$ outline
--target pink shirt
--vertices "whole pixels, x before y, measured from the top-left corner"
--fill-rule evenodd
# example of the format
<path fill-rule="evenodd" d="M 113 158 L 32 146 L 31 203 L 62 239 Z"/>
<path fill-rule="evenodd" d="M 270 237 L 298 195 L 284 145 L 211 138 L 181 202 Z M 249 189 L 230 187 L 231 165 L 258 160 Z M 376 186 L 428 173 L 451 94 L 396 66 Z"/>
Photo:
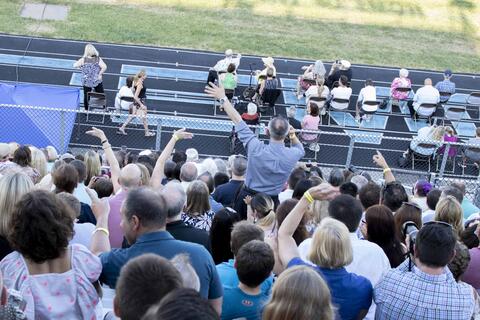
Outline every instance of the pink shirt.
<path fill-rule="evenodd" d="M 319 116 L 313 117 L 315 116 L 307 115 L 303 118 L 302 124 L 302 128 L 306 130 L 318 130 L 318 127 L 320 120 Z M 302 133 L 302 136 L 303 140 L 310 141 L 316 139 L 317 135 L 318 134 L 312 134 Z"/>
<path fill-rule="evenodd" d="M 92 283 L 99 279 L 102 268 L 100 259 L 83 246 L 75 244 L 70 246 L 71 252 L 71 269 L 63 273 L 53 273 L 30 275 L 26 264 L 22 255 L 17 252 L 13 252 L 6 256 L 0 263 L 0 268 L 4 277 L 4 284 L 7 288 L 19 291 L 26 302 L 25 312 L 28 319 L 85 319 L 89 320 L 102 319 L 103 312 L 99 297 Z"/>
<path fill-rule="evenodd" d="M 462 276 L 462 281 L 471 285 L 476 289 L 479 290 L 480 288 L 480 274 L 479 270 L 480 266 L 480 248 L 476 247 L 478 248 L 473 248 L 469 250 L 470 256 L 470 261 L 468 266 L 466 270 Z"/>
<path fill-rule="evenodd" d="M 108 224 L 109 230 L 110 236 L 109 234 L 110 243 L 112 248 L 121 248 L 124 236 L 123 231 L 120 226 L 121 217 L 120 210 L 124 200 L 126 199 L 127 193 L 125 190 L 121 190 L 121 191 L 109 199 L 110 211 Z"/>
<path fill-rule="evenodd" d="M 394 99 L 398 99 L 403 100 L 408 98 L 409 94 L 409 92 L 402 92 L 395 90 L 398 88 L 411 88 L 411 80 L 408 78 L 403 78 L 397 77 L 392 81 L 391 88 L 391 95 Z"/>

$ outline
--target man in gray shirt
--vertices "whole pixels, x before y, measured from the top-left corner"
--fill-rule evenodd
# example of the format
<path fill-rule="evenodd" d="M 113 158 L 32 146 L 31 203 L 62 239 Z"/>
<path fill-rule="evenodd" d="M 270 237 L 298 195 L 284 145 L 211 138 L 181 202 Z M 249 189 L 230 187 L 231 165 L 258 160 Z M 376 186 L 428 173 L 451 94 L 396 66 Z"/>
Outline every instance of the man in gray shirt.
<path fill-rule="evenodd" d="M 245 184 L 238 197 L 234 209 L 244 218 L 246 218 L 246 206 L 243 200 L 246 195 L 253 195 L 260 192 L 268 194 L 274 201 L 277 206 L 278 203 L 278 194 L 282 191 L 283 187 L 295 165 L 305 154 L 303 146 L 295 135 L 295 130 L 289 124 L 287 119 L 283 117 L 275 117 L 269 122 L 268 129 L 270 140 L 268 144 L 260 141 L 243 120 L 240 115 L 233 107 L 225 95 L 224 89 L 211 84 L 204 89 L 207 94 L 219 100 L 223 108 L 229 117 L 235 124 L 235 130 L 239 139 L 246 148 L 248 161 Z M 284 140 L 288 134 L 290 141 L 290 147 L 285 147 Z"/>

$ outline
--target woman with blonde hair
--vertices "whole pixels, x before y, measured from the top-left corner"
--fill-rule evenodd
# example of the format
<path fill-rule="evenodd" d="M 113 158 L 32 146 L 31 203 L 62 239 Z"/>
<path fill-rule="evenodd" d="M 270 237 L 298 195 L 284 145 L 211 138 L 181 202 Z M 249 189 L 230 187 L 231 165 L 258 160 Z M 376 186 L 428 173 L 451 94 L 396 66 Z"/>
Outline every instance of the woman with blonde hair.
<path fill-rule="evenodd" d="M 16 173 L 8 174 L 0 178 L 0 260 L 12 251 L 12 250 L 7 240 L 8 233 L 10 229 L 9 227 L 13 212 L 16 204 L 21 197 L 32 190 L 34 186 L 32 180 L 25 174 L 18 172 Z"/>
<path fill-rule="evenodd" d="M 38 180 L 36 181 L 41 181 L 47 174 L 48 173 L 47 164 L 47 160 L 45 155 L 44 152 L 39 149 L 35 147 L 31 146 L 30 148 L 32 161 L 31 162 L 31 166 L 38 171 L 39 175 Z"/>
<path fill-rule="evenodd" d="M 187 202 L 184 211 L 181 216 L 182 220 L 188 225 L 209 232 L 212 224 L 212 220 L 215 214 L 211 209 L 209 201 L 209 191 L 207 186 L 204 182 L 199 180 L 195 180 L 188 185 L 187 192 Z"/>
<path fill-rule="evenodd" d="M 279 255 L 281 262 L 289 268 L 299 265 L 311 266 L 325 279 L 331 291 L 333 304 L 338 307 L 339 318 L 346 320 L 351 319 L 362 319 L 367 313 L 372 301 L 373 288 L 369 280 L 364 277 L 346 271 L 345 266 L 351 263 L 353 259 L 353 252 L 348 228 L 343 223 L 329 217 L 323 219 L 313 235 L 312 244 L 308 257 L 314 266 L 302 260 L 293 236 L 294 233 L 311 203 L 316 200 L 332 200 L 338 193 L 338 188 L 334 187 L 326 182 L 308 190 L 283 222 L 278 231 L 278 237 Z"/>
<path fill-rule="evenodd" d="M 408 150 L 404 153 L 404 157 L 410 156 L 412 152 L 425 156 L 433 156 L 437 150 L 442 144 L 444 133 L 445 135 L 445 127 L 441 126 L 437 126 L 427 126 L 422 128 L 418 130 L 417 136 L 413 138 L 411 142 Z M 433 147 L 426 147 L 422 144 L 429 144 Z"/>
<path fill-rule="evenodd" d="M 85 110 L 88 110 L 88 93 L 93 90 L 98 93 L 104 93 L 102 74 L 107 70 L 107 66 L 100 57 L 99 53 L 95 47 L 91 44 L 86 44 L 83 57 L 74 63 L 73 67 L 81 69 L 82 75 L 82 81 L 84 96 L 84 104 Z"/>
<path fill-rule="evenodd" d="M 86 168 L 86 177 L 84 183 L 87 187 L 90 182 L 91 178 L 95 176 L 99 176 L 101 173 L 101 165 L 100 156 L 94 151 L 90 150 L 85 153 L 84 157 L 84 161 Z"/>
<path fill-rule="evenodd" d="M 253 196 L 254 197 L 248 196 L 245 198 L 245 202 L 247 205 L 247 220 L 256 224 L 264 230 L 266 236 L 276 233 L 276 224 L 274 208 L 274 203 L 270 196 L 264 193 L 258 193 Z"/>
<path fill-rule="evenodd" d="M 311 268 L 306 266 L 296 266 L 284 271 L 278 278 L 273 287 L 271 299 L 264 308 L 262 320 L 309 320 L 313 319 L 334 320 L 334 309 L 331 300 L 330 291 L 326 283 L 320 275 Z"/>
<path fill-rule="evenodd" d="M 461 205 L 454 197 L 450 195 L 440 199 L 436 206 L 434 220 L 437 221 L 441 221 L 450 224 L 454 229 L 459 237 L 464 229 L 463 220 L 463 213 Z"/>
<path fill-rule="evenodd" d="M 128 135 L 125 131 L 126 126 L 131 122 L 134 117 L 138 117 L 142 120 L 144 127 L 146 137 L 150 137 L 155 135 L 155 132 L 149 131 L 147 119 L 146 93 L 147 88 L 144 82 L 147 77 L 146 71 L 142 69 L 135 75 L 133 81 L 134 99 L 134 103 L 130 105 L 129 115 L 127 119 L 123 125 L 119 128 L 118 133 L 124 135 Z"/>
<path fill-rule="evenodd" d="M 142 186 L 149 186 L 151 177 L 150 173 L 148 169 L 144 164 L 140 163 L 135 163 L 139 168 L 141 172 L 141 180 Z"/>

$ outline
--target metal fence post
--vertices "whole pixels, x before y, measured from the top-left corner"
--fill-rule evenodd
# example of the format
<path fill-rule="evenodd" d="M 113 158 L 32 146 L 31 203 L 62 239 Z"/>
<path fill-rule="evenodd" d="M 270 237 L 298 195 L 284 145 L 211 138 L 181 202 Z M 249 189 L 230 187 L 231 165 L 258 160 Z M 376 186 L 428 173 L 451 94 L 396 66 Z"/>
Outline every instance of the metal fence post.
<path fill-rule="evenodd" d="M 444 173 L 445 167 L 448 159 L 448 155 L 450 148 L 450 143 L 447 143 L 446 146 L 445 151 L 444 149 L 443 156 L 441 166 L 438 174 L 439 178 L 442 178 Z"/>
<path fill-rule="evenodd" d="M 161 126 L 162 124 L 161 119 L 158 115 L 156 118 L 156 126 L 157 124 L 156 133 L 155 150 L 158 151 L 161 149 Z"/>
<path fill-rule="evenodd" d="M 355 135 L 351 135 L 350 138 L 350 140 L 348 152 L 345 167 L 347 168 L 351 165 L 351 161 L 354 149 L 355 137 Z"/>
<path fill-rule="evenodd" d="M 67 151 L 65 147 L 65 112 L 66 111 L 62 110 L 60 112 L 60 146 L 63 153 L 64 153 Z"/>

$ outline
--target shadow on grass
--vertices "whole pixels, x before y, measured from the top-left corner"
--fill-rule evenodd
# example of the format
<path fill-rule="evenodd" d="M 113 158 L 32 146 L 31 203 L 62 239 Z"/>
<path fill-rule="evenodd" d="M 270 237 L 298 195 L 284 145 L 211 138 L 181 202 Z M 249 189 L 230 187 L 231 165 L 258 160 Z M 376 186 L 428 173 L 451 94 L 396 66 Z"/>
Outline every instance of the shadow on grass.
<path fill-rule="evenodd" d="M 412 1 L 384 0 L 354 0 L 354 10 L 358 11 L 367 12 L 372 12 L 393 13 L 401 15 L 414 15 L 423 16 L 424 13 L 421 7 L 416 2 Z M 345 4 L 344 0 L 315 0 L 316 4 L 323 7 L 339 9 L 344 8 Z M 344 9 L 346 14 L 348 9 Z"/>

